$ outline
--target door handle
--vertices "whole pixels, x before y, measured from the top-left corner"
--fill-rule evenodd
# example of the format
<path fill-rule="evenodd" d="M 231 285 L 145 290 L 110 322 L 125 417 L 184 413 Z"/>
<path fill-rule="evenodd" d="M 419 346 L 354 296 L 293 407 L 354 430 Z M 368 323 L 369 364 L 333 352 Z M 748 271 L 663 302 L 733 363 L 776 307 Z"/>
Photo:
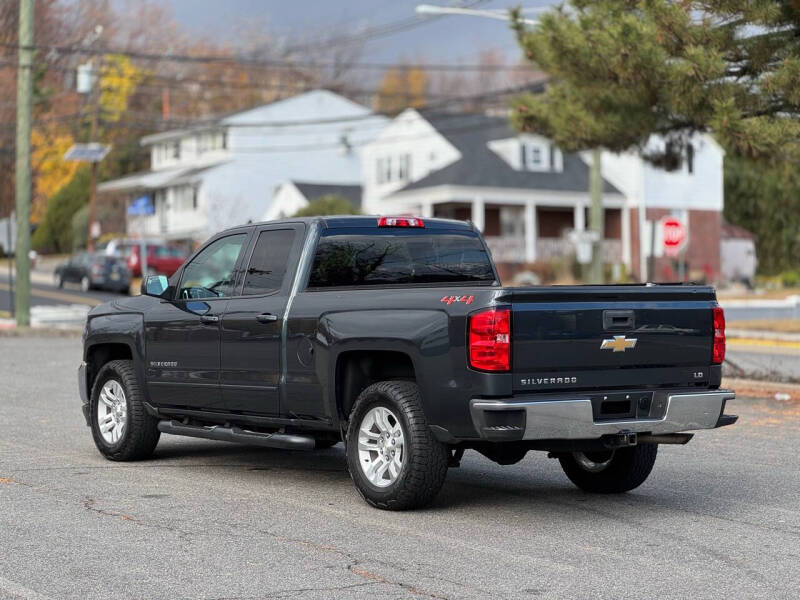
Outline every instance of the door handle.
<path fill-rule="evenodd" d="M 267 323 L 274 322 L 278 320 L 278 316 L 270 313 L 263 313 L 256 316 L 256 320 L 261 323 Z"/>
<path fill-rule="evenodd" d="M 214 315 L 204 314 L 206 315 L 201 315 L 200 318 L 201 323 L 208 324 L 214 324 L 219 322 L 219 317 L 218 315 Z"/>

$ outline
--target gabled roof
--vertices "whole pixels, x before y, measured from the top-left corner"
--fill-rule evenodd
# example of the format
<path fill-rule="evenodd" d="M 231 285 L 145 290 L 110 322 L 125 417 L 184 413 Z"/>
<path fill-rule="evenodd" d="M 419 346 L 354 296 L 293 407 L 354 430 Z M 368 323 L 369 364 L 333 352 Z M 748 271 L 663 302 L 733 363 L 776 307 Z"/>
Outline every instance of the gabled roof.
<path fill-rule="evenodd" d="M 307 200 L 311 201 L 327 195 L 338 195 L 345 198 L 356 208 L 360 208 L 361 204 L 362 190 L 362 185 L 357 185 L 317 183 L 291 181 L 294 185 Z"/>
<path fill-rule="evenodd" d="M 756 235 L 742 227 L 723 221 L 721 231 L 721 239 L 749 239 L 753 240 L 756 239 Z"/>
<path fill-rule="evenodd" d="M 577 154 L 563 153 L 563 170 L 559 172 L 553 171 L 540 172 L 514 169 L 487 146 L 490 141 L 510 138 L 519 135 L 511 127 L 508 118 L 487 116 L 482 114 L 438 113 L 421 110 L 420 114 L 426 120 L 460 152 L 461 158 L 455 162 L 401 188 L 397 193 L 442 185 L 450 185 L 578 192 L 587 192 L 589 188 L 589 167 Z M 618 194 L 622 193 L 608 181 L 603 180 L 603 192 Z"/>
<path fill-rule="evenodd" d="M 151 134 L 141 138 L 140 144 L 145 146 L 178 138 L 194 133 L 219 130 L 229 126 L 257 126 L 262 127 L 274 124 L 284 126 L 322 125 L 326 125 L 326 118 L 330 120 L 330 124 L 346 125 L 348 118 L 359 125 L 363 120 L 372 119 L 379 121 L 388 119 L 381 115 L 374 114 L 370 109 L 334 92 L 323 89 L 316 89 L 246 109 L 226 113 L 199 120 L 194 119 L 187 122 L 186 126 Z"/>
<path fill-rule="evenodd" d="M 219 162 L 203 166 L 181 166 L 165 169 L 145 171 L 131 174 L 101 183 L 97 187 L 97 192 L 124 192 L 162 188 L 170 186 L 195 183 L 198 177 L 206 171 L 223 164 Z"/>

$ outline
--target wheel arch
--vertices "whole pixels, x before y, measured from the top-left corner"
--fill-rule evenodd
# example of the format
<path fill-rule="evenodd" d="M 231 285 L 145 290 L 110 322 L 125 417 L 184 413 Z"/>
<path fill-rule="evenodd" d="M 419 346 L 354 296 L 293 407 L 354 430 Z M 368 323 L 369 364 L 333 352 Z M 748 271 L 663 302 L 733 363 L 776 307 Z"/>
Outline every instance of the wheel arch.
<path fill-rule="evenodd" d="M 87 346 L 85 355 L 86 365 L 87 389 L 90 394 L 98 374 L 104 365 L 114 360 L 134 360 L 134 353 L 130 344 L 125 342 L 119 341 L 114 342 L 108 341 L 104 341 Z"/>
<path fill-rule="evenodd" d="M 417 381 L 417 372 L 413 359 L 409 353 L 399 350 L 352 349 L 340 353 L 337 357 L 334 373 L 334 391 L 336 412 L 341 422 L 346 422 L 355 402 L 361 392 L 369 386 L 380 381 L 393 380 Z"/>

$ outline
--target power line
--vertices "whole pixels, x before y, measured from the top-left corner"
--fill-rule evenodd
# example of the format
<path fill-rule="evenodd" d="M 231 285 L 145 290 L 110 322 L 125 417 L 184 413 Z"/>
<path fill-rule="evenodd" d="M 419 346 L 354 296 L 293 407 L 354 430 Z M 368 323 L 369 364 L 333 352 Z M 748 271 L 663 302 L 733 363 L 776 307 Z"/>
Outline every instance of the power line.
<path fill-rule="evenodd" d="M 38 45 L 24 46 L 2 43 L 0 48 L 30 50 L 40 50 L 72 55 L 94 56 L 99 54 L 118 55 L 133 59 L 185 63 L 200 63 L 204 64 L 215 63 L 244 67 L 284 69 L 298 70 L 333 67 L 339 68 L 369 70 L 406 69 L 416 67 L 430 71 L 477 72 L 491 72 L 501 70 L 519 70 L 523 67 L 513 65 L 464 64 L 450 63 L 429 63 L 416 65 L 405 63 L 383 63 L 361 62 L 348 64 L 326 61 L 299 61 L 272 59 L 256 59 L 240 56 L 218 55 L 196 55 L 172 53 L 160 54 L 104 47 L 91 49 L 81 46 Z"/>
<path fill-rule="evenodd" d="M 380 139 L 361 140 L 348 142 L 348 147 L 362 147 L 366 145 L 391 145 L 401 142 L 415 141 L 444 134 L 450 135 L 484 130 L 499 129 L 504 129 L 508 126 L 503 120 L 494 120 L 488 121 L 482 118 L 475 122 L 468 122 L 463 124 L 439 127 L 432 131 L 423 133 L 391 136 Z M 344 143 L 340 141 L 321 144 L 317 143 L 287 144 L 272 146 L 253 146 L 237 147 L 234 153 L 256 153 L 305 152 L 319 150 L 340 149 Z M 449 118 L 466 120 L 477 117 L 483 117 L 481 115 L 458 113 L 438 114 L 437 119 Z M 150 152 L 143 148 L 142 152 Z M 119 121 L 114 125 L 120 125 Z"/>

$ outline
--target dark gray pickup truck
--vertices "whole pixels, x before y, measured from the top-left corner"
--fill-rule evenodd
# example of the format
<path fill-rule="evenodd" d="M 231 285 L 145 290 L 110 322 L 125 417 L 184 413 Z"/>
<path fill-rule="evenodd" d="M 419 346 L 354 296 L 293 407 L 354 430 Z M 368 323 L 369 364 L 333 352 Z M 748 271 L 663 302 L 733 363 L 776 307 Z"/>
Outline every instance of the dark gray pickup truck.
<path fill-rule="evenodd" d="M 94 308 L 87 318 L 79 383 L 85 417 L 99 451 L 110 460 L 132 460 L 150 457 L 163 433 L 291 449 L 327 448 L 343 440 L 351 477 L 364 500 L 381 509 L 406 509 L 431 502 L 466 449 L 473 449 L 501 464 L 518 463 L 529 450 L 545 451 L 558 458 L 568 478 L 585 491 L 609 493 L 624 492 L 643 483 L 653 467 L 659 443 L 685 444 L 693 435 L 685 432 L 733 424 L 737 417 L 723 413 L 732 391 L 719 389 L 725 348 L 724 317 L 711 287 L 690 285 L 637 285 L 503 288 L 479 231 L 467 223 L 436 219 L 349 216 L 287 220 L 233 228 L 211 238 L 171 278 L 147 277 L 142 296 L 116 300 Z"/>

